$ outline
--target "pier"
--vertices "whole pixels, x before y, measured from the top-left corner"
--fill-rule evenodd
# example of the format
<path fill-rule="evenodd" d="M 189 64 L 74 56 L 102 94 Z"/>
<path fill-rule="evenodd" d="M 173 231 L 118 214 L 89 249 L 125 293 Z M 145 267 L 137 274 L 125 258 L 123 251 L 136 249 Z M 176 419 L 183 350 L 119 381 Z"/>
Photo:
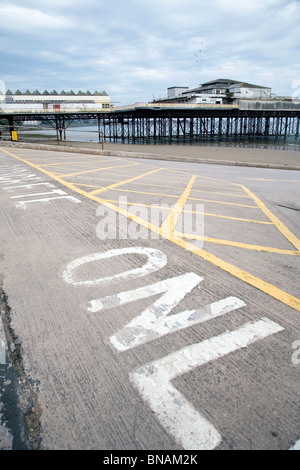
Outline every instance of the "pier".
<path fill-rule="evenodd" d="M 0 113 L 0 126 L 10 131 L 13 140 L 14 133 L 26 122 L 37 121 L 55 128 L 58 140 L 66 139 L 66 130 L 73 123 L 79 120 L 93 120 L 98 123 L 99 138 L 112 142 L 127 142 L 146 143 L 153 140 L 171 142 L 187 139 L 205 138 L 248 137 L 252 136 L 281 137 L 299 136 L 300 107 L 296 106 L 292 109 L 271 109 L 263 107 L 259 109 L 242 109 L 237 105 L 174 105 L 146 103 L 100 111 L 77 111 L 29 112 L 15 111 L 11 113 Z"/>

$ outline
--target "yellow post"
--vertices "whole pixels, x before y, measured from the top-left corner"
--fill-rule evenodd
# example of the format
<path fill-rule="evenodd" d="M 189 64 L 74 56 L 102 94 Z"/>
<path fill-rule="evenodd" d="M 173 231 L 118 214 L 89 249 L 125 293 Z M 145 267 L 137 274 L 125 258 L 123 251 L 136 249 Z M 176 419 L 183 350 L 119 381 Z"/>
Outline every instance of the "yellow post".
<path fill-rule="evenodd" d="M 11 137 L 12 141 L 16 141 L 18 140 L 17 131 L 11 131 Z"/>

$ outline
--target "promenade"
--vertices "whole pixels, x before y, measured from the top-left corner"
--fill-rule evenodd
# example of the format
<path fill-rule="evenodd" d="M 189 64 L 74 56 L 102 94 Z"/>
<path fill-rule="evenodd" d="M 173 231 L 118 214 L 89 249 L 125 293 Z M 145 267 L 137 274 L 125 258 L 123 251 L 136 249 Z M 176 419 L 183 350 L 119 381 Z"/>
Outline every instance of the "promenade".
<path fill-rule="evenodd" d="M 54 142 L 40 143 L 2 142 L 0 145 L 9 146 L 13 146 L 17 148 L 29 148 L 45 150 L 53 149 L 54 145 L 56 151 L 67 151 L 85 153 L 99 153 L 103 155 L 112 155 L 128 157 L 175 161 L 183 161 L 195 163 L 202 163 L 245 166 L 279 169 L 300 170 L 300 151 L 299 146 L 291 144 L 291 150 L 285 150 L 278 146 L 274 145 L 267 148 L 251 147 L 246 148 L 244 144 L 222 145 L 159 145 L 122 144 L 112 143 L 105 143 L 102 150 L 102 143 L 71 141 L 60 141 L 59 146 Z"/>

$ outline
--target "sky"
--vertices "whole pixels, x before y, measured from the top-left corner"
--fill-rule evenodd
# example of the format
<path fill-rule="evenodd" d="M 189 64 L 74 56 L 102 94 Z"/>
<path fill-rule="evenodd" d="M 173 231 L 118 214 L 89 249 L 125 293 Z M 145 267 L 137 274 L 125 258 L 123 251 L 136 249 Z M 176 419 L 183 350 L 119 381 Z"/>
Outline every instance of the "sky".
<path fill-rule="evenodd" d="M 15 92 L 18 88 L 23 92 L 27 90 L 52 91 L 106 91 L 116 106 L 150 101 L 167 96 L 167 88 L 174 86 L 196 87 L 200 84 L 218 78 L 226 78 L 271 87 L 273 94 L 291 96 L 300 89 L 300 0 L 178 0 L 25 0 L 0 0 L 0 85 Z"/>

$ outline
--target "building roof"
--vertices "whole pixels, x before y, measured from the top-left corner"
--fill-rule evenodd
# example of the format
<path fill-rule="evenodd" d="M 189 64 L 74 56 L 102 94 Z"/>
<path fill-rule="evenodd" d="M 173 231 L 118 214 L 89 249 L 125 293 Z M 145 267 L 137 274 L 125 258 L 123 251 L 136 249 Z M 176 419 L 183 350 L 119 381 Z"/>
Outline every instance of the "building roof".
<path fill-rule="evenodd" d="M 232 83 L 232 84 L 236 83 L 240 83 L 240 81 L 233 80 L 231 79 L 220 78 L 210 81 L 206 82 L 200 85 L 201 86 L 211 85 L 215 83 Z"/>
<path fill-rule="evenodd" d="M 272 89 L 269 87 L 267 87 L 259 85 L 252 84 L 245 82 L 237 82 L 241 87 L 250 88 L 255 88 L 268 89 Z"/>
<path fill-rule="evenodd" d="M 72 90 L 65 92 L 63 89 L 59 94 L 60 95 L 64 95 L 66 96 L 70 95 L 75 96 L 75 95 L 80 96 L 108 96 L 108 94 L 104 90 L 100 92 L 96 90 L 93 94 L 88 90 L 84 92 L 80 90 L 76 93 Z M 27 91 L 23 93 L 18 89 L 14 94 L 11 90 L 8 89 L 5 94 L 6 95 L 43 95 L 58 95 L 57 91 L 55 90 L 49 92 L 45 89 L 42 93 L 37 90 L 30 92 L 29 90 L 25 90 Z"/>

